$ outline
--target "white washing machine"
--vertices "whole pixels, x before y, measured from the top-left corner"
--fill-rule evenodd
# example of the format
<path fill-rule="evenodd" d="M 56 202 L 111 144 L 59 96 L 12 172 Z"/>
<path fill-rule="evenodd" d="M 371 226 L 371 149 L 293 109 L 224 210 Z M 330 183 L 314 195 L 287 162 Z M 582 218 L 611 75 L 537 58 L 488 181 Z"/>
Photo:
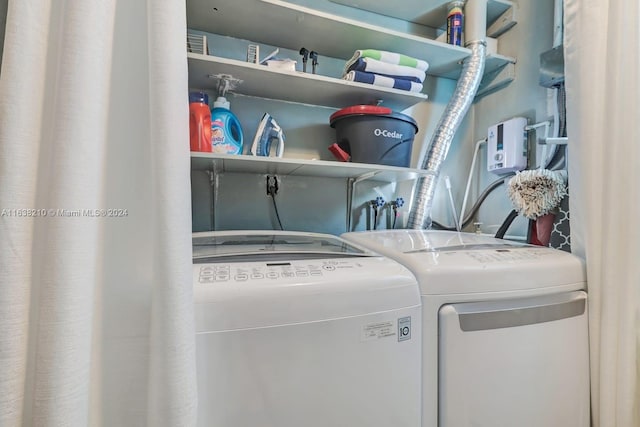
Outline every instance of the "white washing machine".
<path fill-rule="evenodd" d="M 233 231 L 227 232 L 195 233 L 193 237 L 193 271 L 195 310 L 199 426 L 234 427 L 290 427 L 419 426 L 421 413 L 421 300 L 416 279 L 407 269 L 396 262 L 329 235 L 294 232 Z"/>
<path fill-rule="evenodd" d="M 423 427 L 588 427 L 590 414 L 587 303 L 585 269 L 581 260 L 570 254 L 544 247 L 525 245 L 473 234 L 441 231 L 391 230 L 346 233 L 342 237 L 397 260 L 409 268 L 417 277 L 421 288 L 423 311 Z"/>

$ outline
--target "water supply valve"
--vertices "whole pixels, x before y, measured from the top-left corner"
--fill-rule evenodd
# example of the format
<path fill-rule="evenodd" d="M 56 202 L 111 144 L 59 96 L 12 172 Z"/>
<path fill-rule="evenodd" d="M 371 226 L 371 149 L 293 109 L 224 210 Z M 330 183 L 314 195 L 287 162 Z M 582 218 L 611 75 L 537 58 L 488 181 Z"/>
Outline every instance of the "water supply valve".
<path fill-rule="evenodd" d="M 405 203 L 403 198 L 402 197 L 398 197 L 393 201 L 390 202 L 390 204 L 394 210 L 395 211 L 397 211 L 398 208 L 402 207 Z"/>
<path fill-rule="evenodd" d="M 378 209 L 384 206 L 385 204 L 385 200 L 380 196 L 379 196 L 375 199 L 370 201 L 370 203 L 373 209 Z"/>
<path fill-rule="evenodd" d="M 379 196 L 375 199 L 370 201 L 369 203 L 373 211 L 373 229 L 375 230 L 377 229 L 378 215 L 379 211 L 385 204 L 385 200 L 380 196 Z"/>
<path fill-rule="evenodd" d="M 400 215 L 401 214 L 397 210 L 402 207 L 405 203 L 404 199 L 401 197 L 397 197 L 397 198 L 389 203 L 389 204 L 392 208 L 393 212 L 393 218 L 391 226 L 392 229 L 395 229 L 397 220 Z"/>

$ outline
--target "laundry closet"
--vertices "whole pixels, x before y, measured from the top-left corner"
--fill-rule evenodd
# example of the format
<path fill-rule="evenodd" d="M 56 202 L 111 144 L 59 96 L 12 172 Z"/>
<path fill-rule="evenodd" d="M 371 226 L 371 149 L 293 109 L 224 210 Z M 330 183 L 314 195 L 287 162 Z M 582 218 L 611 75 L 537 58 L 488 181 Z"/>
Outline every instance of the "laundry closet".
<path fill-rule="evenodd" d="M 389 228 L 406 226 L 416 181 L 421 175 L 419 157 L 427 150 L 437 124 L 454 91 L 468 49 L 445 43 L 448 1 L 419 2 L 398 12 L 373 3 L 360 9 L 347 5 L 349 1 L 233 1 L 217 3 L 215 7 L 205 0 L 187 0 L 189 90 L 205 91 L 212 105 L 218 94 L 220 76 L 231 76 L 239 82 L 225 94 L 242 127 L 244 142 L 243 155 L 235 157 L 205 153 L 192 153 L 192 202 L 194 231 L 241 229 L 280 229 L 278 215 L 283 229 L 339 234 L 348 231 Z M 552 119 L 553 92 L 539 85 L 539 55 L 553 47 L 553 1 L 517 2 L 492 0 L 488 4 L 487 26 L 493 31 L 482 82 L 474 101 L 455 135 L 442 169 L 433 205 L 432 219 L 438 223 L 454 227 L 453 207 L 460 212 L 476 141 L 486 138 L 489 126 L 514 117 L 524 117 L 530 125 Z M 336 130 L 330 126 L 330 118 L 337 110 L 356 105 L 379 105 L 414 118 L 417 127 L 408 168 L 338 161 L 328 148 L 336 142 Z M 340 80 L 346 62 L 357 49 L 390 50 L 429 62 L 422 91 L 417 93 Z M 490 193 L 465 229 L 493 235 L 512 208 L 503 185 Z M 284 135 L 283 158 L 253 156 L 249 153 L 261 119 L 267 113 L 277 122 Z M 478 150 L 474 171 L 467 197 L 469 206 L 497 175 L 487 172 L 486 145 Z M 295 72 L 247 62 L 252 47 L 258 49 L 258 61 L 277 51 L 274 57 L 294 61 Z M 527 221 L 518 217 L 507 234 L 524 240 L 527 233 Z M 528 132 L 529 164 L 534 165 L 540 132 Z M 317 64 L 303 64 L 302 48 L 317 53 Z M 274 198 L 268 195 L 266 182 L 272 176 L 279 186 Z M 198 38 L 206 39 L 206 47 L 197 45 Z M 443 177 L 449 177 L 450 195 Z M 385 203 L 377 210 L 374 201 Z M 388 15 L 405 14 L 403 19 Z M 395 201 L 405 202 L 398 208 Z"/>

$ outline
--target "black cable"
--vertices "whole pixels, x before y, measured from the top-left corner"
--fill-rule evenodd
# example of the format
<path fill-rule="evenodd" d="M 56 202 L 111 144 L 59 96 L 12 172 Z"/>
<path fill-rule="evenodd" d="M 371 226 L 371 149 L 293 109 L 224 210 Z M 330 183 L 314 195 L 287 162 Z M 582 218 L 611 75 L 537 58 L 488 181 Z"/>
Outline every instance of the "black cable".
<path fill-rule="evenodd" d="M 500 227 L 497 231 L 494 237 L 496 238 L 503 239 L 506 232 L 510 226 L 517 217 L 518 216 L 518 212 L 514 209 L 509 214 Z"/>
<path fill-rule="evenodd" d="M 393 211 L 393 217 L 394 215 L 391 229 L 395 229 L 396 225 L 397 215 L 398 217 L 397 210 L 397 209 L 394 204 Z"/>
<path fill-rule="evenodd" d="M 566 146 L 562 145 L 563 146 L 556 146 L 556 150 L 554 155 L 545 167 L 545 169 L 552 170 L 564 169 L 566 160 Z"/>
<path fill-rule="evenodd" d="M 377 228 L 377 223 L 378 209 L 375 205 L 373 208 L 374 213 L 373 230 L 376 230 Z"/>
<path fill-rule="evenodd" d="M 281 222 L 275 199 L 275 195 L 272 193 L 270 194 L 272 199 L 275 212 L 278 223 L 281 230 L 285 230 L 284 229 Z"/>
<path fill-rule="evenodd" d="M 559 123 L 558 134 L 559 137 L 566 137 L 567 135 L 566 105 L 566 91 L 565 82 L 561 82 L 557 89 L 557 100 L 556 100 L 558 108 Z"/>
<path fill-rule="evenodd" d="M 497 188 L 503 184 L 516 173 L 510 173 L 509 175 L 503 176 L 489 184 L 482 193 L 481 193 L 469 212 L 465 217 L 462 223 L 463 227 L 468 225 L 473 219 L 482 204 L 489 195 Z"/>

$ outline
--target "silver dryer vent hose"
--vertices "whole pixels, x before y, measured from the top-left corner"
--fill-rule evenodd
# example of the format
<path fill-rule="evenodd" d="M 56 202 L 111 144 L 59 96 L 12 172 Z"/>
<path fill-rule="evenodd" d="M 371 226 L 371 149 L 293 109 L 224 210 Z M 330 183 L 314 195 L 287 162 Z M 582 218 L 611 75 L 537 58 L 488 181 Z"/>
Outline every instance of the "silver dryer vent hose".
<path fill-rule="evenodd" d="M 461 75 L 457 83 L 455 91 L 440 120 L 431 141 L 429 150 L 421 164 L 421 168 L 433 172 L 418 179 L 407 225 L 411 229 L 418 229 L 431 228 L 431 209 L 434 195 L 440 172 L 441 166 L 446 157 L 455 133 L 472 103 L 478 88 L 484 72 L 486 44 L 484 40 L 469 42 L 466 46 L 471 49 L 471 55 L 464 61 Z"/>

